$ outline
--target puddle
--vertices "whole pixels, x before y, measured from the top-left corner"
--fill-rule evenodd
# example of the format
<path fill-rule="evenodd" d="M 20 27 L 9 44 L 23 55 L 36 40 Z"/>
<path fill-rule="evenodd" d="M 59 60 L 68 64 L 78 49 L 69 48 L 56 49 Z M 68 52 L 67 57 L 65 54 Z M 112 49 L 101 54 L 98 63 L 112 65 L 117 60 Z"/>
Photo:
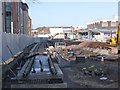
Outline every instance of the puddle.
<path fill-rule="evenodd" d="M 41 68 L 35 68 L 36 73 L 37 72 L 41 72 Z"/>
<path fill-rule="evenodd" d="M 49 71 L 49 68 L 44 68 L 43 71 Z"/>
<path fill-rule="evenodd" d="M 65 70 L 71 70 L 71 68 L 62 68 Z"/>
<path fill-rule="evenodd" d="M 45 73 L 48 74 L 52 74 L 49 72 Z"/>

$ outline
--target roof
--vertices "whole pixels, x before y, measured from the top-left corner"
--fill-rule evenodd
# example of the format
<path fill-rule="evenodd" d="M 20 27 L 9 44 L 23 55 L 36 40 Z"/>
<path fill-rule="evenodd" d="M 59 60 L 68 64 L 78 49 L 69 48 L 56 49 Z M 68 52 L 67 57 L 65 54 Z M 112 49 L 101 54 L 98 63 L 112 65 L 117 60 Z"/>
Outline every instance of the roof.
<path fill-rule="evenodd" d="M 116 31 L 118 29 L 93 29 L 92 32 L 107 32 Z"/>
<path fill-rule="evenodd" d="M 23 10 L 28 10 L 29 8 L 27 4 L 28 3 L 22 3 L 23 6 Z"/>
<path fill-rule="evenodd" d="M 114 16 L 113 18 L 103 19 L 101 19 L 95 20 L 87 24 L 99 23 L 102 21 L 103 22 L 108 22 L 109 21 L 114 22 L 118 21 L 118 16 Z"/>
<path fill-rule="evenodd" d="M 48 27 L 51 28 L 72 28 L 70 27 Z"/>
<path fill-rule="evenodd" d="M 81 30 L 83 31 L 78 31 L 82 33 L 83 32 L 88 32 L 88 30 Z"/>
<path fill-rule="evenodd" d="M 110 31 L 116 32 L 118 30 L 116 29 L 93 29 L 92 32 L 112 32 Z M 81 30 L 83 31 L 78 31 L 82 33 L 83 32 L 88 32 L 88 30 Z"/>
<path fill-rule="evenodd" d="M 50 34 L 50 29 L 47 27 L 41 27 L 37 28 L 39 34 Z"/>
<path fill-rule="evenodd" d="M 56 26 L 50 27 L 42 26 L 44 27 L 39 27 L 35 29 L 42 28 L 72 28 L 68 26 L 69 27 L 61 27 L 63 26 L 59 27 L 61 26 Z"/>

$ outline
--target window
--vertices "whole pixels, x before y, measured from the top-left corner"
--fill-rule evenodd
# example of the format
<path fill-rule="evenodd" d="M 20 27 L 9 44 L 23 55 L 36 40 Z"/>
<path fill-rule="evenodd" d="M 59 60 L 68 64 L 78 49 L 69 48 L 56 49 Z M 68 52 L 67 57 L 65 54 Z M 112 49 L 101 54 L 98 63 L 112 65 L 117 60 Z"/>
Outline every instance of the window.
<path fill-rule="evenodd" d="M 5 32 L 10 33 L 11 33 L 11 17 L 12 19 L 11 13 L 11 9 L 12 5 L 11 2 L 6 2 L 5 5 Z"/>
<path fill-rule="evenodd" d="M 111 22 L 111 26 L 117 26 L 117 23 L 115 22 Z"/>
<path fill-rule="evenodd" d="M 6 12 L 6 16 L 11 16 L 11 12 Z"/>
<path fill-rule="evenodd" d="M 108 22 L 103 22 L 102 25 L 102 27 L 107 27 L 108 26 Z"/>

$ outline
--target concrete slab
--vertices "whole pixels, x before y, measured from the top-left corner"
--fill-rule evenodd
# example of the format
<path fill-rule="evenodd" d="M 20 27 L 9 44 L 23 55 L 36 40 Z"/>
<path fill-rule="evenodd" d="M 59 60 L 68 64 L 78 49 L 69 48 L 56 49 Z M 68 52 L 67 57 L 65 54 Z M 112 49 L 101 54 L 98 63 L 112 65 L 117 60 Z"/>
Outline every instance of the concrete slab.
<path fill-rule="evenodd" d="M 56 69 L 57 73 L 58 74 L 54 75 L 50 72 L 49 71 L 39 72 L 37 70 L 37 73 L 31 73 L 25 78 L 22 79 L 24 80 L 28 79 L 31 80 L 40 79 L 38 80 L 43 79 L 61 79 L 59 78 L 63 79 L 63 74 L 61 70 L 62 69 L 60 69 L 58 64 L 54 64 L 54 65 Z"/>
<path fill-rule="evenodd" d="M 58 83 L 56 84 L 13 84 L 12 83 L 11 88 L 17 88 L 15 89 L 20 88 L 67 88 L 67 83 Z"/>
<path fill-rule="evenodd" d="M 50 73 L 50 71 L 48 63 L 47 57 L 43 55 L 38 55 L 37 57 L 36 55 L 34 62 L 33 66 L 34 66 L 36 73 Z M 39 62 L 39 60 L 42 62 L 43 72 L 41 72 L 41 66 Z M 32 69 L 30 73 L 31 74 L 32 74 L 33 68 Z"/>
<path fill-rule="evenodd" d="M 57 72 L 56 76 L 55 74 L 54 76 L 50 71 L 48 62 L 47 57 L 47 56 L 42 55 L 38 55 L 37 57 L 36 55 L 33 65 L 34 67 L 36 72 L 35 73 L 31 72 L 33 71 L 33 67 L 27 77 L 25 78 L 22 77 L 24 70 L 24 69 L 29 62 L 29 61 L 26 62 L 24 66 L 23 66 L 21 71 L 19 72 L 17 76 L 20 78 L 18 79 L 25 80 L 34 80 L 39 79 L 37 80 L 46 79 L 63 79 L 63 74 L 58 64 L 56 63 L 54 63 L 55 68 Z M 39 60 L 41 60 L 43 68 L 43 72 L 41 72 L 41 66 L 39 62 Z"/>

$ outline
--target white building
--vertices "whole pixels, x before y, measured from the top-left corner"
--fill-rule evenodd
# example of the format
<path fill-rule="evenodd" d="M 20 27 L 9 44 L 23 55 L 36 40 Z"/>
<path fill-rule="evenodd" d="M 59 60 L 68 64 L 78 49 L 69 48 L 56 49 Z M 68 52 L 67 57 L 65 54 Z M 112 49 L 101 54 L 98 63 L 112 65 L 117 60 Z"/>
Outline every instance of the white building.
<path fill-rule="evenodd" d="M 57 28 L 50 28 L 50 33 L 53 37 L 56 33 L 63 33 L 63 28 L 59 28 L 55 27 Z"/>
<path fill-rule="evenodd" d="M 66 36 L 66 38 L 70 38 L 70 39 L 73 39 L 73 34 L 72 34 L 73 33 L 73 28 L 70 27 L 50 27 L 50 33 L 52 36 L 55 36 L 55 38 L 64 38 L 65 39 L 65 36 Z M 60 34 L 60 33 L 63 33 L 63 34 Z M 56 34 L 59 34 L 59 35 L 56 35 Z M 55 35 L 56 35 L 56 36 Z"/>
<path fill-rule="evenodd" d="M 53 37 L 55 38 L 53 39 L 65 39 L 65 34 L 63 33 L 59 33 Z"/>
<path fill-rule="evenodd" d="M 113 29 L 118 27 L 118 16 L 113 16 L 113 18 L 100 19 L 93 21 L 89 23 L 88 22 L 87 28 L 90 29 Z"/>
<path fill-rule="evenodd" d="M 72 33 L 73 29 L 69 27 L 50 27 L 50 33 L 53 37 L 56 33 Z"/>
<path fill-rule="evenodd" d="M 63 39 L 68 38 L 73 39 L 74 38 L 73 33 L 73 28 L 69 27 L 47 27 L 45 28 L 50 28 L 45 30 L 38 28 L 39 29 L 34 29 L 30 32 L 32 32 L 32 34 L 35 34 L 31 36 L 44 37 L 48 37 L 61 38 L 65 38 Z M 41 31 L 43 31 L 47 32 L 45 33 Z"/>
<path fill-rule="evenodd" d="M 52 34 L 39 34 L 36 36 L 41 37 L 45 37 L 49 38 L 51 35 Z"/>
<path fill-rule="evenodd" d="M 30 32 L 35 33 L 35 32 L 38 33 L 38 30 L 36 29 L 32 29 L 32 31 Z"/>
<path fill-rule="evenodd" d="M 88 27 L 86 26 L 71 26 L 75 29 L 74 30 L 86 29 Z"/>

